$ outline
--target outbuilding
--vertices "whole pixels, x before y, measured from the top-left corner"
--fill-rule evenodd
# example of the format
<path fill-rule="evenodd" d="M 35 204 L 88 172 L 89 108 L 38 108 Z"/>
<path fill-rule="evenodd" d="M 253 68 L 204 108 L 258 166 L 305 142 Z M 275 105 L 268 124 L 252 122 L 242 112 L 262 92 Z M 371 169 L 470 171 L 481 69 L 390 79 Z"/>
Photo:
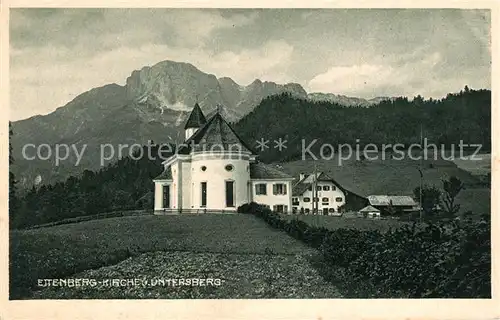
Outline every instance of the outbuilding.
<path fill-rule="evenodd" d="M 363 215 L 371 218 L 376 217 L 380 217 L 381 213 L 382 212 L 378 209 L 370 205 L 368 205 L 359 211 L 359 213 Z"/>

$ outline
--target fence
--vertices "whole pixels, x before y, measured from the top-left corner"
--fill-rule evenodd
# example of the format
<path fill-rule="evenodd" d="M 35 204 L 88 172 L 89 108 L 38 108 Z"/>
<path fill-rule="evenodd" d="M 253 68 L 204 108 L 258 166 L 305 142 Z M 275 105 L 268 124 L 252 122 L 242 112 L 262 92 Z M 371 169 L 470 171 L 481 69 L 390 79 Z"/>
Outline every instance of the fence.
<path fill-rule="evenodd" d="M 232 210 L 216 209 L 210 209 L 200 208 L 196 209 L 192 208 L 184 209 L 185 208 L 179 209 L 174 209 L 171 208 L 167 209 L 158 210 L 154 211 L 155 216 L 156 215 L 176 215 L 181 214 L 186 215 L 190 215 L 213 214 L 233 214 L 237 213 L 236 208 Z"/>
<path fill-rule="evenodd" d="M 127 210 L 125 211 L 115 211 L 103 213 L 92 215 L 82 216 L 60 220 L 48 223 L 30 226 L 24 229 L 34 229 L 59 225 L 65 224 L 76 223 L 86 221 L 101 219 L 117 217 L 133 216 L 144 215 L 152 215 L 154 211 L 150 210 Z"/>
<path fill-rule="evenodd" d="M 177 209 L 167 208 L 169 209 L 156 210 L 153 214 L 160 215 L 168 215 L 187 214 L 191 214 L 195 215 L 200 214 L 233 214 L 237 213 L 236 208 L 232 210 L 216 209 L 211 209 L 199 208 Z M 284 215 L 323 215 L 323 212 L 315 213 L 305 213 L 289 211 L 283 212 L 276 212 Z M 342 213 L 330 213 L 327 215 L 332 216 L 342 217 Z"/>

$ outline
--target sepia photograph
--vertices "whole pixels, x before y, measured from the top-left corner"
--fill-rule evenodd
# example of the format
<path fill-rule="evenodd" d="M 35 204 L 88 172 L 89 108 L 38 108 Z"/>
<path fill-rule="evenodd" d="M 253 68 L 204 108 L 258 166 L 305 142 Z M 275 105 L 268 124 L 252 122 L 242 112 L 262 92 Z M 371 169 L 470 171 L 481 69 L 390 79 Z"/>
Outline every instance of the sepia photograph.
<path fill-rule="evenodd" d="M 492 299 L 492 74 L 492 10 L 466 8 L 15 8 L 8 9 L 9 106 L 4 116 L 8 115 L 8 300 L 227 299 Z"/>

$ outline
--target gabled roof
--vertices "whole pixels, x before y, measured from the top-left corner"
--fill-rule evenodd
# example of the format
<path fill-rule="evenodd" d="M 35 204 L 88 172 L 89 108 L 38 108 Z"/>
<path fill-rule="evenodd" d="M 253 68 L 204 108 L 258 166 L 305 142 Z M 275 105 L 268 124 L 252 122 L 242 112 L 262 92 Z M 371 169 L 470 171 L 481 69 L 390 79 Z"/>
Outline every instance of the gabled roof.
<path fill-rule="evenodd" d="M 307 184 L 313 183 L 314 181 L 314 174 L 308 174 L 310 175 L 306 175 L 303 179 L 298 182 L 301 182 Z M 320 178 L 318 177 L 322 174 L 321 172 L 317 172 L 316 175 L 316 177 Z"/>
<path fill-rule="evenodd" d="M 315 174 L 311 174 L 306 176 L 301 180 L 299 181 L 293 186 L 292 194 L 295 196 L 299 196 L 303 194 L 314 181 Z M 331 181 L 337 186 L 342 189 L 342 187 L 331 177 L 327 174 L 323 172 L 317 172 L 316 175 L 317 181 Z"/>
<path fill-rule="evenodd" d="M 317 177 L 317 181 L 331 181 L 337 184 L 338 184 L 331 176 L 324 172 L 321 172 Z"/>
<path fill-rule="evenodd" d="M 301 180 L 296 183 L 292 188 L 292 196 L 302 196 L 309 186 L 311 186 L 314 181 L 314 173 L 306 176 Z M 333 182 L 335 186 L 341 190 L 346 195 L 350 194 L 359 197 L 364 198 L 364 197 L 343 187 L 339 182 L 335 180 L 332 176 L 325 172 L 316 172 L 317 181 L 326 181 Z"/>
<path fill-rule="evenodd" d="M 370 205 L 367 206 L 362 209 L 358 211 L 360 212 L 380 212 L 380 210 Z"/>
<path fill-rule="evenodd" d="M 188 119 L 184 128 L 184 129 L 193 128 L 200 128 L 207 123 L 207 121 L 198 103 L 196 103 Z"/>
<path fill-rule="evenodd" d="M 400 196 L 378 195 L 371 195 L 367 197 L 367 198 L 369 202 L 372 206 L 388 206 L 392 204 L 394 206 L 416 206 L 417 204 L 411 196 Z"/>
<path fill-rule="evenodd" d="M 250 179 L 275 179 L 292 180 L 293 178 L 292 176 L 270 165 L 258 162 L 259 163 L 250 163 Z"/>
<path fill-rule="evenodd" d="M 181 154 L 187 154 L 193 151 L 238 151 L 249 152 L 253 154 L 255 153 L 250 146 L 245 143 L 236 133 L 234 130 L 221 115 L 218 111 L 204 126 L 197 131 L 179 148 L 178 153 Z"/>
<path fill-rule="evenodd" d="M 169 165 L 162 173 L 153 179 L 154 180 L 172 180 L 172 177 L 171 168 Z"/>

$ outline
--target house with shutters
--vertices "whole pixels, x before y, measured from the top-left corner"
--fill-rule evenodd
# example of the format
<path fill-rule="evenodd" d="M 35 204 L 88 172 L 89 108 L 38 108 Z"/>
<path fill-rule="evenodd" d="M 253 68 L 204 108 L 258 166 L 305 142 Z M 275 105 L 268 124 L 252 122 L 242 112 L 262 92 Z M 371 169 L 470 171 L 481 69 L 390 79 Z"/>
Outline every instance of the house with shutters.
<path fill-rule="evenodd" d="M 196 103 L 185 125 L 185 142 L 179 146 L 174 154 L 163 162 L 164 170 L 160 175 L 153 179 L 155 185 L 154 194 L 154 209 L 156 214 L 169 213 L 200 213 L 212 211 L 229 213 L 235 212 L 238 206 L 252 201 L 266 205 L 278 212 L 291 212 L 292 200 L 292 185 L 293 177 L 281 171 L 277 167 L 259 162 L 256 154 L 248 144 L 242 140 L 221 114 L 218 107 L 214 115 L 207 119 L 203 113 L 198 103 Z"/>
<path fill-rule="evenodd" d="M 300 174 L 298 182 L 293 185 L 292 194 L 292 213 L 297 214 L 337 215 L 346 210 L 358 210 L 369 203 L 366 198 L 348 190 L 343 187 L 334 179 L 328 174 L 324 172 L 318 172 L 311 174 Z"/>

